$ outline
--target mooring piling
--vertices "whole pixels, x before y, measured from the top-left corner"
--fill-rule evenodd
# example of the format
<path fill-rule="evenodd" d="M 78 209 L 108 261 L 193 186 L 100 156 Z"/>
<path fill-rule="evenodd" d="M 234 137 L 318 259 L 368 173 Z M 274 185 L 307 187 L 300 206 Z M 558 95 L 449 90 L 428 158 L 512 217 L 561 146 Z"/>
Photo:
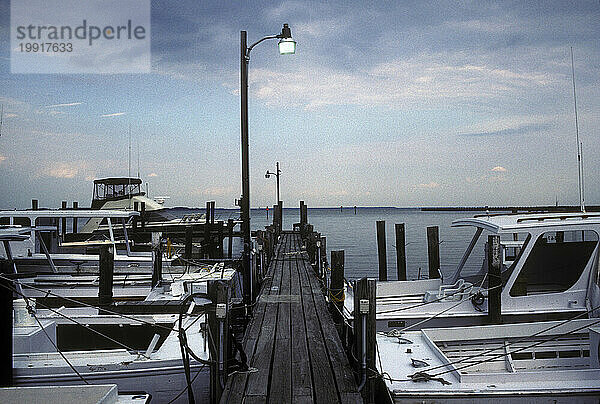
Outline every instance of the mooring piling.
<path fill-rule="evenodd" d="M 429 279 L 436 279 L 440 278 L 441 274 L 440 269 L 439 236 L 439 228 L 436 226 L 427 227 L 428 256 L 429 272 Z"/>
<path fill-rule="evenodd" d="M 395 226 L 395 236 L 396 250 L 397 272 L 397 279 L 402 281 L 407 280 L 406 263 L 406 252 L 405 229 L 405 223 L 396 223 Z"/>
<path fill-rule="evenodd" d="M 377 237 L 378 253 L 379 275 L 379 281 L 387 281 L 387 259 L 386 244 L 385 225 L 385 221 L 377 221 L 376 224 Z"/>
<path fill-rule="evenodd" d="M 113 304 L 113 288 L 114 266 L 113 246 L 104 245 L 99 248 L 99 278 L 98 301 L 99 307 L 106 307 Z"/>
<path fill-rule="evenodd" d="M 502 290 L 501 267 L 500 240 L 499 235 L 489 235 L 488 238 L 487 248 L 488 262 L 488 285 L 489 289 L 488 294 L 488 321 L 492 324 L 499 324 L 502 322 L 501 311 L 501 294 Z"/>

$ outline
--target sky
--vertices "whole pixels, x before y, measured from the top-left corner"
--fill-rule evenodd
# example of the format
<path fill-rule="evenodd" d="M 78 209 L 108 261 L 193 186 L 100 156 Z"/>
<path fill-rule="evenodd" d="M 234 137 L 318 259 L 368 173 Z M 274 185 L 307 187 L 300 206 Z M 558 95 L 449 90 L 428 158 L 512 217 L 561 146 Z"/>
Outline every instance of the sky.
<path fill-rule="evenodd" d="M 281 198 L 286 206 L 297 206 L 300 199 L 310 206 L 484 206 L 578 204 L 578 167 L 570 47 L 573 47 L 580 139 L 582 143 L 585 198 L 588 205 L 599 204 L 600 138 L 600 1 L 196 1 L 151 0 L 151 74 L 11 74 L 10 69 L 10 2 L 0 0 L 0 102 L 4 110 L 0 141 L 0 209 L 27 208 L 35 198 L 45 207 L 59 207 L 62 199 L 90 206 L 93 178 L 128 175 L 129 129 L 132 141 L 131 174 L 148 183 L 150 196 L 169 196 L 168 206 L 202 206 L 211 199 L 220 207 L 233 207 L 241 192 L 240 133 L 240 30 L 247 30 L 249 43 L 280 32 L 283 23 L 288 23 L 298 47 L 295 55 L 278 55 L 277 41 L 265 41 L 252 50 L 249 67 L 250 204 L 255 207 L 275 204 L 275 178 L 265 179 L 265 172 L 281 165 Z"/>

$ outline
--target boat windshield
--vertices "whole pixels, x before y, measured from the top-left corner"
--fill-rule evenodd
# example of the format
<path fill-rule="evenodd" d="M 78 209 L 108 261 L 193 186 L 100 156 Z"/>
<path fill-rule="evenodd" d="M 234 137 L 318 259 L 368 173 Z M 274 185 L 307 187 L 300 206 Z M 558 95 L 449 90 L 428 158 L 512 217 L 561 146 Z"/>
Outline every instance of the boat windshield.
<path fill-rule="evenodd" d="M 126 178 L 124 182 L 116 183 L 98 182 L 94 184 L 94 200 L 105 200 L 124 197 L 126 196 L 139 195 L 143 192 L 141 192 L 140 183 L 137 181 L 127 182 Z"/>
<path fill-rule="evenodd" d="M 574 231 L 552 231 L 544 233 L 537 239 L 523 266 L 510 290 L 510 296 L 524 296 L 545 293 L 554 293 L 563 292 L 574 286 L 581 276 L 590 260 L 598 244 L 598 235 L 595 231 L 587 230 L 578 230 Z"/>

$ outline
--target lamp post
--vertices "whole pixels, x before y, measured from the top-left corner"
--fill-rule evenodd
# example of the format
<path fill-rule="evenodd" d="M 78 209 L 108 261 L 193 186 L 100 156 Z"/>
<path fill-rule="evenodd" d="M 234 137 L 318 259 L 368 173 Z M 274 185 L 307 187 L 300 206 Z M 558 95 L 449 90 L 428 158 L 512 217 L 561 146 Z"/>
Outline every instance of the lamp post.
<path fill-rule="evenodd" d="M 250 196 L 249 173 L 249 149 L 248 126 L 248 66 L 250 58 L 250 53 L 253 48 L 260 43 L 266 40 L 273 39 L 280 39 L 278 46 L 280 54 L 294 54 L 296 45 L 291 36 L 291 31 L 288 24 L 284 24 L 281 33 L 277 35 L 267 36 L 247 47 L 247 31 L 241 31 L 241 56 L 240 61 L 241 77 L 241 149 L 242 171 L 242 193 L 240 206 L 241 208 L 242 230 L 244 247 L 243 256 L 243 283 L 244 303 L 251 304 L 252 296 L 251 291 L 250 256 L 251 244 L 250 221 Z"/>
<path fill-rule="evenodd" d="M 280 177 L 281 171 L 279 168 L 279 162 L 277 162 L 276 165 L 276 171 L 271 173 L 268 169 L 265 175 L 265 178 L 270 178 L 271 174 L 276 176 L 276 184 L 277 200 L 277 204 L 279 204 L 280 200 Z"/>

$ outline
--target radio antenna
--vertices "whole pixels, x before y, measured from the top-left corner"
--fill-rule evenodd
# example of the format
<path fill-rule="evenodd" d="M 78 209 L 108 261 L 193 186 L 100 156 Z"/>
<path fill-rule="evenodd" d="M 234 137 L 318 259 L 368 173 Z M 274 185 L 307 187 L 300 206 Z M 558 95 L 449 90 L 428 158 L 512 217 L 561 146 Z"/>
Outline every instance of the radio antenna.
<path fill-rule="evenodd" d="M 581 150 L 581 145 L 579 140 L 578 119 L 577 109 L 576 94 L 575 78 L 574 69 L 574 64 L 573 47 L 570 47 L 571 60 L 572 70 L 572 79 L 574 99 L 574 111 L 575 115 L 576 135 L 577 154 L 578 170 L 579 197 L 579 199 L 581 212 L 585 212 L 584 198 L 583 191 L 583 180 Z"/>

